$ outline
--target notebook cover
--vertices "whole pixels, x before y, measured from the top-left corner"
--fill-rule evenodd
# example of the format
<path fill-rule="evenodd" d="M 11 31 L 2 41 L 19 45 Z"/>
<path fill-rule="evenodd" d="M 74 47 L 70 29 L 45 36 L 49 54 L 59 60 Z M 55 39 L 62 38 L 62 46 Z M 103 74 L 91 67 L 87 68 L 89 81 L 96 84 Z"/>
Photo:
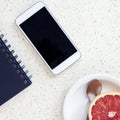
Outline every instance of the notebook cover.
<path fill-rule="evenodd" d="M 0 105 L 1 105 L 17 94 L 21 91 L 27 87 L 31 84 L 31 82 L 29 78 L 24 71 L 17 61 L 16 59 L 13 55 L 8 48 L 10 47 L 8 46 L 6 46 L 5 41 L 2 40 L 2 38 L 0 38 Z"/>

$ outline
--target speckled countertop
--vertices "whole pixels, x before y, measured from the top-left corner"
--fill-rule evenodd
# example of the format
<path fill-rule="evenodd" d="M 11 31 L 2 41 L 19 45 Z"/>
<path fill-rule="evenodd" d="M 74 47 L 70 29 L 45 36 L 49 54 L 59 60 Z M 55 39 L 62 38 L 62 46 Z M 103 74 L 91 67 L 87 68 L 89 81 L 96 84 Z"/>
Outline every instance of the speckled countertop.
<path fill-rule="evenodd" d="M 60 74 L 55 77 L 49 70 L 30 45 L 16 26 L 15 23 L 15 18 L 22 12 L 27 8 L 38 1 L 36 0 L 0 0 L 0 28 L 5 35 L 11 45 L 26 66 L 26 69 L 28 69 L 32 75 L 32 79 L 33 84 L 28 88 L 16 96 L 4 105 L 0 107 L 0 120 L 63 120 L 62 109 L 63 101 L 65 96 L 67 92 L 73 84 L 75 82 L 79 79 L 87 75 L 97 73 L 109 73 L 115 76 L 120 78 L 120 0 L 44 0 L 55 16 L 59 22 L 70 36 L 80 50 L 82 54 L 82 58 L 66 70 Z"/>

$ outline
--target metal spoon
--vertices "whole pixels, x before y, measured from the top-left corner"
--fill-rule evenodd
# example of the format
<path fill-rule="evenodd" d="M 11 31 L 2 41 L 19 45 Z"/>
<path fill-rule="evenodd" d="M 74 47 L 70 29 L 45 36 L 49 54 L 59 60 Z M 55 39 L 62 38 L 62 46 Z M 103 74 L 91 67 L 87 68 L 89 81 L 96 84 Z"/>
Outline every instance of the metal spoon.
<path fill-rule="evenodd" d="M 95 96 L 96 96 L 101 93 L 102 87 L 102 85 L 99 80 L 95 79 L 91 81 L 88 83 L 88 84 L 86 92 L 87 96 L 89 100 L 89 102 L 91 102 Z M 89 120 L 88 116 L 87 115 L 87 120 Z"/>

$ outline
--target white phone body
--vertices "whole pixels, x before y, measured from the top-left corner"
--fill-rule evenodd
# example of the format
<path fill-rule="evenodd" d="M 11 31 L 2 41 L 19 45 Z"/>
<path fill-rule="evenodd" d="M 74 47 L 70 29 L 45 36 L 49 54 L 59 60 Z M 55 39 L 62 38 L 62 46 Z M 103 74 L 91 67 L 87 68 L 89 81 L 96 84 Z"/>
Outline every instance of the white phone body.
<path fill-rule="evenodd" d="M 46 64 L 51 71 L 55 74 L 57 74 L 63 71 L 64 70 L 80 58 L 80 56 L 81 56 L 79 51 L 74 44 L 75 43 L 72 43 L 72 42 L 67 34 L 63 29 L 59 23 L 58 23 L 53 15 L 47 7 L 43 2 L 39 2 L 33 5 L 33 6 L 28 9 L 23 13 L 19 16 L 17 17 L 16 22 L 17 25 L 22 32 L 25 36 L 29 42 L 39 55 Z M 21 24 L 32 16 L 37 12 L 43 8 L 44 6 L 50 14 L 54 19 L 55 21 L 62 30 L 67 37 L 68 37 L 70 41 L 73 45 L 76 49 L 77 51 L 72 55 L 65 60 L 54 68 L 54 69 L 51 68 L 43 57 L 31 41 L 23 30 L 21 29 L 20 24 Z"/>

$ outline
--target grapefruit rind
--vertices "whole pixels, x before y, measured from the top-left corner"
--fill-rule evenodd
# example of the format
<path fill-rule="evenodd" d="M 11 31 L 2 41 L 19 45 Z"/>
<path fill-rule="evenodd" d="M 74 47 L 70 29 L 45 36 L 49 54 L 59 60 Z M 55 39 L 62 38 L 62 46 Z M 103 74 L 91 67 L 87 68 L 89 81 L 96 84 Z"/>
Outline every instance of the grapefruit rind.
<path fill-rule="evenodd" d="M 92 116 L 91 113 L 92 111 L 91 112 L 92 108 L 95 104 L 98 99 L 103 97 L 107 95 L 114 95 L 112 96 L 117 95 L 119 95 L 120 97 L 120 92 L 106 92 L 102 93 L 96 96 L 91 102 L 89 106 L 88 111 L 89 120 L 92 120 Z M 115 114 L 116 113 L 112 112 L 109 114 L 111 116 Z"/>

